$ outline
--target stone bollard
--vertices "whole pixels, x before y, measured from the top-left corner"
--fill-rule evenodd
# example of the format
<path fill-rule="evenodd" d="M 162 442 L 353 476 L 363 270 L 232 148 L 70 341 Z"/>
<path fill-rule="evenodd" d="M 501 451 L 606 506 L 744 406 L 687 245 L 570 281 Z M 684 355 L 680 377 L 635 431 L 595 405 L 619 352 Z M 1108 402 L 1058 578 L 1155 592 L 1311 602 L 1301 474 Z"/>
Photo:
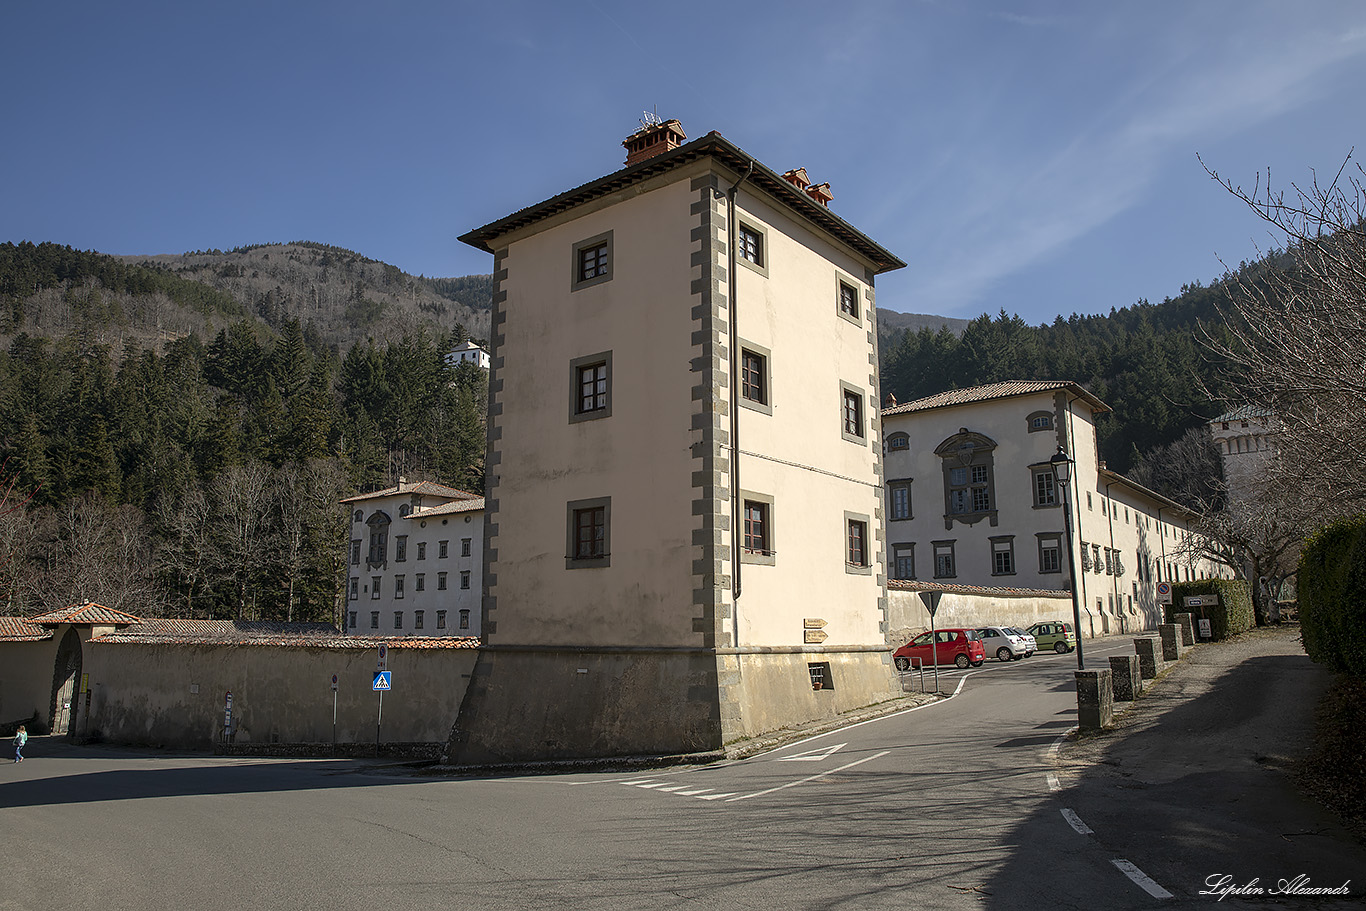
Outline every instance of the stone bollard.
<path fill-rule="evenodd" d="M 1194 615 L 1191 613 L 1179 613 L 1173 615 L 1173 621 L 1180 625 L 1181 631 L 1181 643 L 1184 648 L 1192 647 L 1196 644 L 1194 624 Z"/>
<path fill-rule="evenodd" d="M 1165 664 L 1163 653 L 1158 637 L 1146 636 L 1134 638 L 1135 651 L 1139 662 L 1141 678 L 1145 680 L 1155 679 L 1163 669 Z"/>
<path fill-rule="evenodd" d="M 1110 656 L 1109 661 L 1112 674 L 1113 697 L 1115 701 L 1135 701 L 1142 692 L 1142 677 L 1140 671 L 1140 663 L 1138 657 L 1134 656 Z"/>
<path fill-rule="evenodd" d="M 1180 626 L 1172 622 L 1171 624 L 1159 624 L 1158 629 L 1161 640 L 1161 645 L 1164 661 L 1169 662 L 1174 662 L 1180 659 L 1182 652 Z"/>
<path fill-rule="evenodd" d="M 1074 672 L 1076 680 L 1079 724 L 1081 731 L 1099 731 L 1112 724 L 1114 697 L 1112 683 L 1112 673 L 1108 668 L 1098 670 L 1080 670 Z"/>

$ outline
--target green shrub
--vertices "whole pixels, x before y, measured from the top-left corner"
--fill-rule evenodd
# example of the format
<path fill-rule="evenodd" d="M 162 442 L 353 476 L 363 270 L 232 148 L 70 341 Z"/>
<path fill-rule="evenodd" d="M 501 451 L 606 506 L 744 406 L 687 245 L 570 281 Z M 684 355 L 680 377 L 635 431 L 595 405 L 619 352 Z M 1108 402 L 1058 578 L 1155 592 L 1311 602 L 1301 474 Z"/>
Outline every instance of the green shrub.
<path fill-rule="evenodd" d="M 1178 613 L 1191 613 L 1195 619 L 1210 619 L 1212 639 L 1218 641 L 1250 630 L 1254 624 L 1254 613 L 1249 585 L 1243 580 L 1208 579 L 1197 581 L 1174 583 L 1172 587 L 1173 603 L 1165 607 L 1166 623 L 1174 622 L 1174 615 Z M 1185 597 L 1217 595 L 1217 603 L 1203 604 L 1197 607 L 1185 607 Z"/>
<path fill-rule="evenodd" d="M 1299 615 L 1305 651 L 1311 659 L 1337 672 L 1366 676 L 1366 515 L 1335 522 L 1318 531 L 1304 543 L 1298 571 Z"/>

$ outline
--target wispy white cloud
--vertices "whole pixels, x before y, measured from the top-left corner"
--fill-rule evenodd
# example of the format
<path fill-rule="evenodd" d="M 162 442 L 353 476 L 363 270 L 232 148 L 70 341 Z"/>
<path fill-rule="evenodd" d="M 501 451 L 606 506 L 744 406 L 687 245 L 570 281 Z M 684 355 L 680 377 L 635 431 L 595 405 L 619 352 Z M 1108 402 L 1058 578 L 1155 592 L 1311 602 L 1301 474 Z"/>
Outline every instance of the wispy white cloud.
<path fill-rule="evenodd" d="M 913 264 L 905 304 L 916 310 L 953 314 L 971 313 L 1013 274 L 1058 255 L 1069 244 L 1146 199 L 1162 169 L 1175 159 L 1192 156 L 1202 143 L 1211 144 L 1292 110 L 1322 93 L 1332 68 L 1366 52 L 1366 29 L 1344 32 L 1328 29 L 1291 34 L 1266 28 L 1230 33 L 1222 41 L 1168 49 L 1166 58 L 1151 55 L 1145 68 L 1135 70 L 1107 109 L 1094 114 L 1091 122 L 1060 138 L 1051 154 L 1037 135 L 1029 147 L 1007 155 L 974 150 L 971 162 L 956 162 L 951 172 L 961 181 L 959 203 L 932 226 L 920 226 L 920 236 L 944 239 L 932 245 L 933 255 Z M 886 200 L 881 218 L 910 210 L 924 186 L 906 183 Z M 1151 49 L 1133 48 L 1140 57 Z"/>

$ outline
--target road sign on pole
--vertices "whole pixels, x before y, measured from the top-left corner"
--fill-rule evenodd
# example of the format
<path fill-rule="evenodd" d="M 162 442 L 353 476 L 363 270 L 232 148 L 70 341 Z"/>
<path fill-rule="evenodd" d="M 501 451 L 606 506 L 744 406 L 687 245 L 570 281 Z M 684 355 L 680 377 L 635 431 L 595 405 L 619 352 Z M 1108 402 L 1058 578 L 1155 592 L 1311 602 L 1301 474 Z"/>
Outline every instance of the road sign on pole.
<path fill-rule="evenodd" d="M 387 653 L 388 649 L 386 644 L 381 643 L 378 647 L 377 668 L 378 672 L 387 670 Z"/>
<path fill-rule="evenodd" d="M 377 671 L 374 676 L 372 686 L 372 690 L 381 692 L 392 690 L 391 672 L 386 670 L 384 671 Z"/>
<path fill-rule="evenodd" d="M 1172 604 L 1172 591 L 1170 582 L 1159 582 L 1156 587 L 1157 602 L 1161 604 Z"/>

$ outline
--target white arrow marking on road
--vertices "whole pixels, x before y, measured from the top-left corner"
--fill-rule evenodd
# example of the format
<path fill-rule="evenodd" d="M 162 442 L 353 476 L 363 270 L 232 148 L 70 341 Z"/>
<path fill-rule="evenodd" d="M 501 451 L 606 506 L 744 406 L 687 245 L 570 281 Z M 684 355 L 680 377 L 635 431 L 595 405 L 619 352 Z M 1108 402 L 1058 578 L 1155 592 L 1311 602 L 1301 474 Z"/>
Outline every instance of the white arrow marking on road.
<path fill-rule="evenodd" d="M 730 801 L 747 799 L 764 795 L 802 784 L 810 782 L 884 756 L 892 751 L 886 750 L 873 755 L 849 763 L 842 766 L 779 786 L 761 791 L 736 797 L 731 797 Z"/>
<path fill-rule="evenodd" d="M 824 749 L 819 749 L 784 757 L 780 757 L 775 761 L 792 761 L 815 762 L 824 760 L 848 744 L 841 743 Z"/>

